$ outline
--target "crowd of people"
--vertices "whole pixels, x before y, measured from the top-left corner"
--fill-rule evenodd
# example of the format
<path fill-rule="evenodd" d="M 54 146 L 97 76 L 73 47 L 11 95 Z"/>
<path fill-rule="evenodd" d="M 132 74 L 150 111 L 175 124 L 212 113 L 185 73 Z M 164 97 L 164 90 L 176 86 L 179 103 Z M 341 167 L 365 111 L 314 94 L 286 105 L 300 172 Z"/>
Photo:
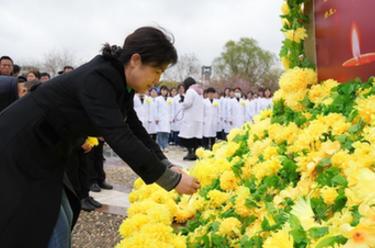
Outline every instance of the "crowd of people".
<path fill-rule="evenodd" d="M 153 88 L 145 94 L 135 94 L 134 101 L 134 108 L 143 125 L 147 131 L 157 142 L 164 152 L 168 152 L 168 145 L 179 145 L 187 148 L 188 152 L 184 159 L 187 160 L 196 160 L 195 151 L 200 145 L 209 150 L 217 139 L 224 139 L 231 129 L 241 127 L 245 122 L 252 121 L 254 116 L 263 110 L 271 107 L 272 103 L 272 93 L 270 89 L 259 88 L 256 92 L 251 91 L 246 94 L 239 87 L 232 89 L 227 87 L 222 93 L 211 87 L 204 89 L 192 78 L 190 77 L 176 87 L 168 88 L 166 85 L 159 88 Z"/>
<path fill-rule="evenodd" d="M 103 166 L 105 159 L 103 155 L 103 140 L 99 140 L 97 145 L 94 146 L 89 143 L 87 137 L 83 137 L 77 140 L 76 144 L 68 160 L 67 179 L 74 189 L 81 201 L 81 209 L 85 211 L 92 211 L 102 206 L 102 204 L 89 195 L 89 191 L 98 192 L 102 189 L 110 190 L 114 187 L 107 183 Z M 15 64 L 10 56 L 2 56 L 0 59 L 0 112 L 13 102 L 31 92 L 41 84 L 51 79 L 50 73 L 44 72 L 40 72 L 35 68 L 20 74 L 21 68 Z M 57 74 L 62 75 L 74 70 L 73 66 L 67 65 Z"/>

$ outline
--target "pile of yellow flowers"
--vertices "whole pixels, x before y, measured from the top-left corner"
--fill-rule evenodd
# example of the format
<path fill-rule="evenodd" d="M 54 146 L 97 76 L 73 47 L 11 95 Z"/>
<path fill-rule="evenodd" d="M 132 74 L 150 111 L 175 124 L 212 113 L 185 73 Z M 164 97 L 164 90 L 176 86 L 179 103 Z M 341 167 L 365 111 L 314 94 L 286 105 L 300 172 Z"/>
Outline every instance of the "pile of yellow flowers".
<path fill-rule="evenodd" d="M 284 73 L 280 80 L 280 88 L 273 100 L 273 110 L 266 110 L 256 117 L 253 123 L 247 123 L 240 129 L 233 129 L 228 136 L 227 141 L 215 144 L 212 151 L 198 149 L 196 153 L 199 159 L 189 172 L 201 182 L 201 188 L 194 196 L 181 196 L 173 192 L 167 192 L 156 185 L 146 185 L 139 179 L 135 182 L 133 191 L 129 196 L 131 204 L 127 216 L 120 228 L 120 233 L 124 239 L 116 247 L 245 247 L 285 248 L 300 247 L 375 247 L 375 107 L 375 83 L 373 79 L 363 83 L 355 81 L 343 84 L 330 80 L 317 84 L 316 71 L 296 67 Z"/>

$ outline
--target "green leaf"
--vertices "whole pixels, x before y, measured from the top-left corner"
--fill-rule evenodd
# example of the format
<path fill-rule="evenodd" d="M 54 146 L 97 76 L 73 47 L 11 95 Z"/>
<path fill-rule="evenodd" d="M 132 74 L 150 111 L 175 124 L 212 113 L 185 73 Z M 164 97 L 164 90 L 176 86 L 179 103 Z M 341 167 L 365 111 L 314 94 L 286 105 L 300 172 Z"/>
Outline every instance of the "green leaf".
<path fill-rule="evenodd" d="M 312 198 L 310 202 L 311 202 L 311 206 L 316 218 L 317 218 L 318 221 L 325 220 L 327 219 L 327 216 L 329 212 L 329 207 L 327 206 L 321 196 L 318 198 Z"/>
<path fill-rule="evenodd" d="M 328 227 L 314 227 L 308 230 L 308 232 L 310 237 L 314 239 L 316 239 L 320 238 L 324 236 L 329 232 Z"/>
<path fill-rule="evenodd" d="M 347 187 L 348 182 L 347 181 L 340 173 L 340 169 L 336 167 L 331 167 L 329 168 L 322 171 L 324 172 L 319 173 L 318 178 L 317 176 L 317 181 L 319 185 L 324 186 L 334 187 L 337 186 Z"/>
<path fill-rule="evenodd" d="M 210 247 L 225 248 L 229 247 L 228 244 L 228 242 L 225 237 L 220 236 L 215 234 L 212 234 L 211 237 L 212 246 Z"/>
<path fill-rule="evenodd" d="M 336 235 L 338 236 L 330 236 L 325 238 L 318 243 L 315 248 L 319 248 L 332 247 L 337 244 L 344 244 L 348 241 L 347 240 L 344 236 L 340 235 Z"/>
<path fill-rule="evenodd" d="M 358 206 L 353 206 L 350 211 L 351 211 L 353 219 L 352 218 L 351 226 L 356 226 L 360 223 L 361 215 L 359 212 Z"/>
<path fill-rule="evenodd" d="M 281 161 L 282 165 L 282 167 L 278 173 L 281 178 L 286 182 L 286 184 L 292 183 L 293 186 L 296 186 L 299 180 L 300 176 L 300 175 L 297 171 L 297 166 L 295 162 L 291 159 L 287 157 L 283 157 Z"/>
<path fill-rule="evenodd" d="M 300 247 L 306 247 L 308 243 L 308 239 L 306 233 L 297 217 L 291 214 L 289 218 L 289 223 L 291 228 L 291 232 L 290 232 L 292 236 L 294 241 L 294 245 Z"/>
<path fill-rule="evenodd" d="M 340 188 L 338 191 L 338 195 L 339 194 L 335 200 L 335 201 L 332 207 L 333 212 L 341 211 L 345 206 L 347 201 L 347 198 L 345 194 L 345 190 L 344 188 Z"/>
<path fill-rule="evenodd" d="M 244 235 L 244 236 L 240 241 L 240 248 L 262 248 L 263 244 L 263 239 L 259 236 L 254 236 L 250 238 L 248 236 Z"/>

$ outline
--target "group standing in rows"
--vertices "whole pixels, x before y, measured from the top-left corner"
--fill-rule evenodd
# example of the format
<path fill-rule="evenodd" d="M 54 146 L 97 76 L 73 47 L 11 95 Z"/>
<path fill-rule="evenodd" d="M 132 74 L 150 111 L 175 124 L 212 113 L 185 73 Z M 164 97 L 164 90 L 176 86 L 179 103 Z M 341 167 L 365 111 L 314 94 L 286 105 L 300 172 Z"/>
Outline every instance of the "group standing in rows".
<path fill-rule="evenodd" d="M 177 87 L 169 89 L 165 86 L 151 89 L 147 94 L 136 94 L 134 97 L 134 108 L 140 120 L 147 131 L 157 142 L 163 151 L 168 152 L 168 145 L 179 145 L 187 148 L 188 152 L 184 159 L 187 160 L 196 160 L 195 151 L 200 145 L 209 150 L 217 139 L 224 139 L 231 129 L 240 127 L 246 122 L 252 121 L 254 116 L 263 110 L 272 107 L 272 93 L 270 89 L 260 89 L 256 92 L 249 91 L 246 95 L 242 92 L 241 88 L 226 88 L 221 94 L 214 88 L 210 87 L 205 89 L 192 78 L 190 77 Z"/>

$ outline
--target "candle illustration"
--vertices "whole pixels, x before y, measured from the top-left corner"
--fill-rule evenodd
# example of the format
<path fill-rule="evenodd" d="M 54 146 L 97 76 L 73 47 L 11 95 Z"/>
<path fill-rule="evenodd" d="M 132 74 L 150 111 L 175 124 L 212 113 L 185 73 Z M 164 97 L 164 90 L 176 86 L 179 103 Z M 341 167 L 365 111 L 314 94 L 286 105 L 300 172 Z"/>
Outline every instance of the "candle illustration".
<path fill-rule="evenodd" d="M 352 53 L 353 57 L 349 59 L 342 64 L 343 67 L 352 67 L 359 66 L 375 62 L 375 52 L 363 54 L 361 54 L 360 43 L 360 35 L 359 30 L 355 22 L 352 23 L 351 34 L 351 39 Z"/>

